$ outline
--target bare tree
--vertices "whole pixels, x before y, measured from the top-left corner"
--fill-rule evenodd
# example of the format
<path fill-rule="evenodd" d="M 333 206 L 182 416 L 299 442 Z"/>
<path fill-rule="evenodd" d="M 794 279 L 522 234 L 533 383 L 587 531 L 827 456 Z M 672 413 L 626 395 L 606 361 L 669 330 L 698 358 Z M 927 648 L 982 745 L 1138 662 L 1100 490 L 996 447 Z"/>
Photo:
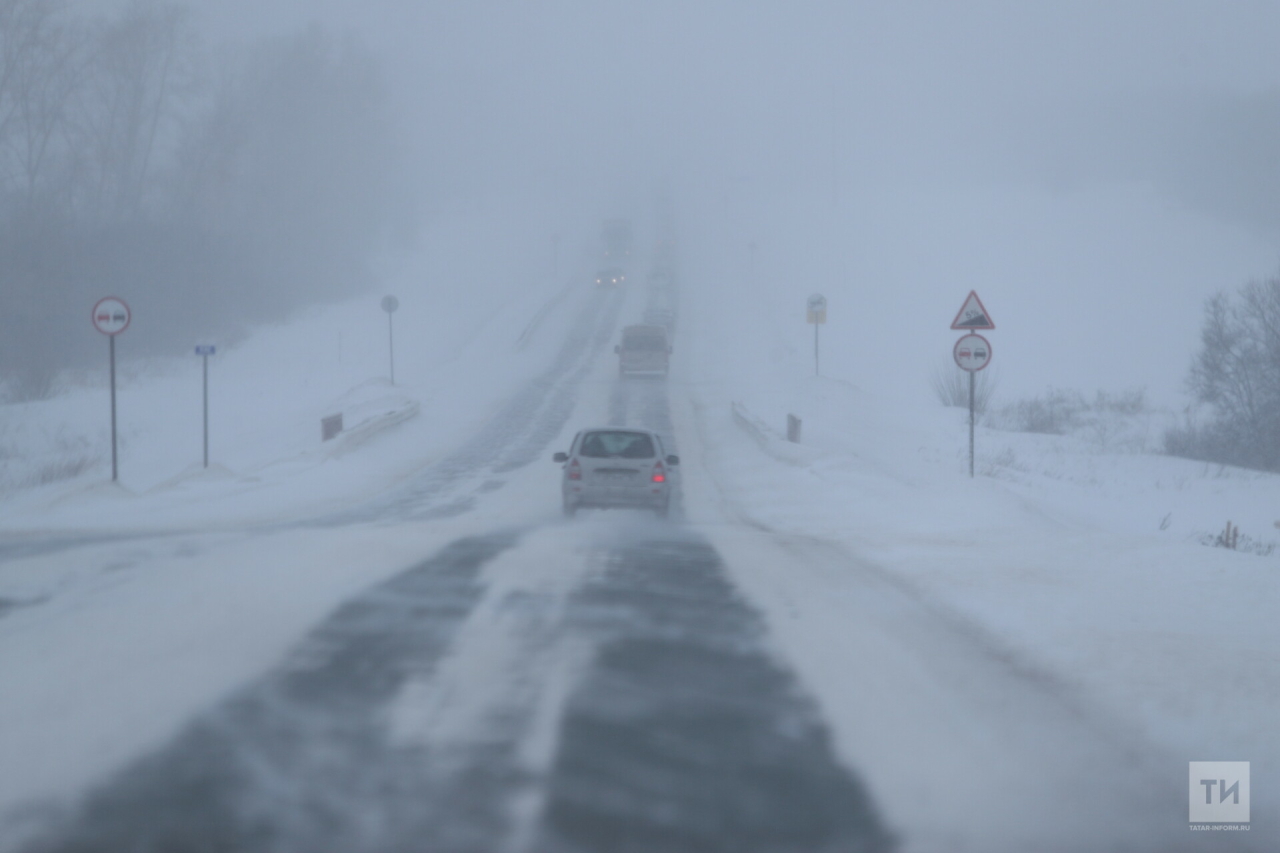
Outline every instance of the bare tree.
<path fill-rule="evenodd" d="M 1280 467 L 1280 276 L 1243 286 L 1234 299 L 1222 293 L 1207 301 L 1199 351 L 1195 357 L 1187 383 L 1199 402 L 1211 405 L 1214 419 L 1208 426 L 1177 429 L 1166 435 L 1166 446 L 1170 452 L 1236 464 L 1274 469 Z"/>
<path fill-rule="evenodd" d="M 84 90 L 80 113 L 84 172 L 90 188 L 88 206 L 101 217 L 129 217 L 141 211 L 154 175 L 159 145 L 172 125 L 176 126 L 178 106 L 192 85 L 192 56 L 195 44 L 186 7 L 152 0 L 134 0 L 119 17 L 100 23 L 94 34 L 88 86 Z"/>
<path fill-rule="evenodd" d="M 216 75 L 209 75 L 186 8 L 160 0 L 134 0 L 107 18 L 89 18 L 90 4 L 68 0 L 0 0 L 0 229 L 0 384 L 17 396 L 41 396 L 55 387 L 56 370 L 95 358 L 101 340 L 83 333 L 83 308 L 104 292 L 118 291 L 166 318 L 148 329 L 144 344 L 154 353 L 184 347 L 194 334 L 236 330 L 247 322 L 281 318 L 302 305 L 352 291 L 369 281 L 371 261 L 383 247 L 395 210 L 395 136 L 374 55 L 354 40 L 335 44 L 319 27 L 292 37 L 261 40 L 242 52 L 227 52 Z M 136 351 L 144 342 L 139 334 L 130 339 Z"/>
<path fill-rule="evenodd" d="M 35 205 L 58 141 L 65 141 L 70 109 L 74 95 L 84 81 L 85 55 L 83 33 L 68 16 L 66 4 L 58 0 L 0 0 L 0 149 L 3 153 L 3 179 L 5 188 L 29 209 Z M 43 200 L 60 195 L 50 187 Z"/>

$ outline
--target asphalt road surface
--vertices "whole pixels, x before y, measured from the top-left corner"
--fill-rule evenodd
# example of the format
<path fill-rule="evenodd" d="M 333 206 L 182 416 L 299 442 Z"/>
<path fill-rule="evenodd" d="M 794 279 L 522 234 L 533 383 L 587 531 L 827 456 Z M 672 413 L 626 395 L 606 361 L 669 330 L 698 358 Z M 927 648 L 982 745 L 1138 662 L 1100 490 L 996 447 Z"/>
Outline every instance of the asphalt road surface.
<path fill-rule="evenodd" d="M 820 708 L 795 670 L 777 655 L 762 617 L 749 603 L 708 534 L 685 522 L 679 476 L 674 476 L 675 504 L 667 522 L 621 513 L 622 521 L 582 520 L 526 529 L 499 529 L 462 538 L 339 606 L 268 673 L 192 719 L 170 742 L 103 780 L 79 802 L 52 807 L 21 853 L 506 853 L 710 853 L 875 853 L 900 849 L 900 841 L 856 767 L 838 757 Z M 444 519 L 463 514 L 528 464 L 545 464 L 580 401 L 583 384 L 615 338 L 625 297 L 603 291 L 586 300 L 559 355 L 538 381 L 516 396 L 464 445 L 377 499 L 305 524 L 332 526 Z M 603 420 L 657 430 L 673 453 L 681 452 L 663 379 L 612 379 Z M 870 582 L 861 606 L 910 616 L 899 621 L 904 633 L 937 634 L 931 655 L 961 673 L 985 667 L 1018 686 L 1035 681 L 997 662 L 978 665 L 946 625 L 911 628 L 911 619 L 933 619 L 893 590 L 877 592 Z M 1035 684 L 1025 717 L 1055 716 L 1058 702 Z M 73 539 L 17 543 L 15 553 L 40 553 L 84 543 Z M 824 558 L 802 542 L 792 554 L 797 564 Z M 1008 706 L 1017 686 L 994 700 Z M 867 681 L 867 692 L 890 688 Z"/>
<path fill-rule="evenodd" d="M 731 586 L 718 553 L 697 532 L 682 526 L 678 491 L 671 523 L 640 523 L 612 542 L 592 542 L 575 583 L 557 596 L 510 594 L 501 601 L 522 664 L 478 710 L 464 737 L 406 735 L 394 722 L 406 695 L 430 693 L 443 659 L 467 639 L 461 635 L 486 596 L 485 568 L 499 559 L 539 561 L 540 553 L 521 554 L 530 530 L 504 530 L 455 542 L 411 569 L 349 601 L 318 626 L 275 670 L 194 719 L 172 742 L 108 779 L 78 804 L 60 812 L 26 849 L 32 853 L 159 853 L 375 851 L 886 851 L 895 845 L 858 777 L 836 760 L 823 722 L 794 677 L 766 650 L 763 620 Z M 472 440 L 392 494 L 312 524 L 439 518 L 466 512 L 479 494 L 502 487 L 502 475 L 544 458 L 576 406 L 578 385 L 614 336 L 623 295 L 603 292 L 587 303 L 559 355 L 540 381 L 511 400 Z M 664 380 L 619 378 L 609 394 L 608 422 L 654 428 L 677 453 Z M 554 744 L 541 762 L 528 760 L 529 743 L 540 739 Z"/>

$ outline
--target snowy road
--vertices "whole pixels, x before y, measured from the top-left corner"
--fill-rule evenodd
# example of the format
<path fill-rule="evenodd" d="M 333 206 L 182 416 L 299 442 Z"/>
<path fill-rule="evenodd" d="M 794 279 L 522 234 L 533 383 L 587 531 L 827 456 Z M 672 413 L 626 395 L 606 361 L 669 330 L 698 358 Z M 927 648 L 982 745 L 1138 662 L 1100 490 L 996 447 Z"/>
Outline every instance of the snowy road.
<path fill-rule="evenodd" d="M 512 398 L 461 447 L 414 476 L 410 482 L 355 509 L 315 519 L 312 524 L 324 527 L 350 523 L 414 520 L 455 516 L 470 509 L 478 496 L 502 487 L 506 475 L 543 458 L 546 447 L 562 432 L 577 403 L 579 387 L 613 338 L 626 296 L 621 290 L 592 293 L 571 323 L 569 332 L 548 368 Z"/>
<path fill-rule="evenodd" d="M 350 602 L 322 624 L 279 669 L 193 722 L 172 744 L 121 773 L 92 795 L 69 826 L 32 850 L 229 851 L 490 850 L 886 850 L 884 830 L 859 782 L 839 764 L 813 706 L 761 645 L 763 624 L 733 591 L 714 552 L 704 542 L 677 531 L 633 531 L 634 541 L 578 554 L 577 587 L 552 589 L 485 576 L 501 561 L 514 570 L 573 552 L 534 533 L 524 546 L 511 534 L 459 541 L 420 566 Z M 485 631 L 467 631 L 471 619 L 482 619 Z"/>
<path fill-rule="evenodd" d="M 30 850 L 320 850 L 889 849 L 889 837 L 861 783 L 836 758 L 816 708 L 766 645 L 764 622 L 734 589 L 715 550 L 694 530 L 628 517 L 489 534 L 457 541 L 420 565 L 349 601 L 313 631 L 279 668 L 198 717 L 172 743 L 111 778 Z M 588 305 L 584 334 L 567 343 L 543 386 L 516 398 L 466 447 L 381 502 L 324 525 L 400 516 L 431 519 L 467 510 L 468 492 L 543 456 L 576 404 L 576 387 L 613 330 L 621 297 L 612 295 Z M 618 379 L 608 393 L 608 421 L 657 429 L 676 448 L 664 381 Z"/>
<path fill-rule="evenodd" d="M 726 851 L 1189 850 L 1181 776 L 1169 783 L 1158 755 L 1094 718 L 1064 687 L 966 624 L 829 543 L 778 534 L 737 520 L 706 465 L 694 392 L 676 380 L 614 379 L 606 351 L 625 305 L 621 294 L 598 294 L 585 302 L 570 334 L 540 381 L 510 399 L 469 441 L 377 499 L 308 523 L 317 528 L 453 525 L 491 500 L 541 502 L 512 525 L 487 524 L 421 556 L 414 566 L 347 598 L 276 664 L 187 720 L 172 739 L 97 780 L 81 802 L 24 811 L 22 853 L 221 851 Z M 627 513 L 590 513 L 573 523 L 553 517 L 555 476 L 547 457 L 580 425 L 601 422 L 654 428 L 684 460 L 671 523 Z"/>

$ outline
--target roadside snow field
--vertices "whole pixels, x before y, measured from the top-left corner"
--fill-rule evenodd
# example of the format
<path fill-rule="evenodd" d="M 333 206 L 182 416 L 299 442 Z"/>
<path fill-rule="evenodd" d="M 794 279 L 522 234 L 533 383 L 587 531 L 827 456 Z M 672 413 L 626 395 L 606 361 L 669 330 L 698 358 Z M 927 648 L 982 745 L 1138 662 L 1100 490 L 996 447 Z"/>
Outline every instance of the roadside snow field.
<path fill-rule="evenodd" d="M 1117 762 L 1124 743 L 1149 745 L 1168 760 L 1155 776 L 1175 780 L 1173 803 L 1185 807 L 1186 762 L 1194 760 L 1252 761 L 1255 814 L 1272 813 L 1280 807 L 1280 739 L 1274 733 L 1280 695 L 1280 476 L 1176 459 L 1134 449 L 1158 444 L 1160 418 L 1115 419 L 1089 435 L 1036 435 L 977 428 L 976 478 L 969 479 L 967 410 L 944 408 L 929 391 L 927 375 L 895 392 L 860 388 L 850 362 L 832 358 L 816 378 L 802 310 L 786 317 L 757 311 L 726 296 L 733 284 L 723 280 L 687 297 L 682 322 L 693 352 L 679 377 L 687 382 L 687 428 L 697 430 L 718 511 L 695 522 L 727 517 L 781 536 L 832 545 L 890 585 L 897 586 L 1033 680 L 1041 680 L 1117 737 Z M 754 599 L 776 625 L 808 621 L 807 641 L 780 629 L 784 652 L 799 668 L 818 667 L 808 682 L 819 696 L 839 697 L 838 669 L 814 664 L 816 634 L 837 648 L 855 632 L 847 612 L 821 605 L 821 590 L 795 589 L 779 578 Z M 1241 530 L 1240 551 L 1211 546 L 1229 520 Z M 788 413 L 803 420 L 800 444 L 785 441 Z M 797 585 L 819 582 L 806 572 L 792 578 Z M 833 714 L 833 728 L 856 725 Z M 1147 441 L 1113 440 L 1146 433 Z"/>
<path fill-rule="evenodd" d="M 291 416 L 270 421 L 258 444 L 246 439 L 226 450 L 232 461 L 138 489 L 143 452 L 126 458 L 136 466 L 119 487 L 103 481 L 100 469 L 66 482 L 7 495 L 0 552 L 0 669 L 7 679 L 0 701 L 0 822 L 11 828 L 39 824 L 48 801 L 64 801 L 129 760 L 161 745 L 195 715 L 274 666 L 316 622 L 361 591 L 416 564 L 459 538 L 549 525 L 552 542 L 563 522 L 555 493 L 558 471 L 549 458 L 502 474 L 506 487 L 482 494 L 471 511 L 430 521 L 316 524 L 316 514 L 357 505 L 365 494 L 385 492 L 455 448 L 554 358 L 582 302 L 594 295 L 588 283 L 533 289 L 526 300 L 495 309 L 469 329 L 440 322 L 397 363 L 397 387 L 377 378 L 358 381 L 362 371 L 376 372 L 376 357 L 341 378 L 351 389 L 339 394 L 274 377 L 275 405 Z M 340 326 L 344 312 L 369 308 L 357 302 L 266 332 L 230 352 L 228 373 L 255 348 L 278 355 L 323 330 Z M 603 358 L 582 377 L 580 416 L 599 421 L 606 410 L 615 367 Z M 314 415 L 336 404 L 357 422 L 341 439 L 322 445 Z M 136 400 L 163 400 L 168 379 L 138 378 L 130 389 Z M 97 396 L 89 391 L 49 401 L 73 411 L 76 398 Z M 570 418 L 557 442 L 567 445 L 581 418 Z M 449 405 L 450 418 L 432 418 L 424 412 Z M 313 367 L 298 359 L 294 378 Z M 159 463 L 150 463 L 154 478 L 164 477 Z M 160 441 L 159 428 L 138 429 Z M 359 422 L 374 426 L 362 436 Z"/>
<path fill-rule="evenodd" d="M 146 315 L 136 307 L 135 326 L 118 341 L 119 483 L 110 483 L 109 403 L 105 348 L 102 371 L 72 378 L 76 385 L 48 400 L 0 405 L 0 530 L 204 528 L 274 523 L 345 506 L 389 487 L 451 449 L 550 361 L 590 289 L 586 272 L 576 269 L 557 280 L 525 270 L 517 257 L 508 257 L 493 270 L 436 270 L 425 264 L 391 278 L 384 288 L 401 299 L 394 320 L 396 384 L 390 383 L 388 322 L 377 293 L 307 312 L 289 323 L 255 329 L 246 339 L 220 347 L 209 363 L 210 466 L 202 466 L 202 383 L 199 357 L 129 359 L 129 335 L 145 333 Z M 321 418 L 342 414 L 345 431 L 335 440 L 321 442 Z M 509 287 L 507 276 L 527 279 L 524 289 Z"/>

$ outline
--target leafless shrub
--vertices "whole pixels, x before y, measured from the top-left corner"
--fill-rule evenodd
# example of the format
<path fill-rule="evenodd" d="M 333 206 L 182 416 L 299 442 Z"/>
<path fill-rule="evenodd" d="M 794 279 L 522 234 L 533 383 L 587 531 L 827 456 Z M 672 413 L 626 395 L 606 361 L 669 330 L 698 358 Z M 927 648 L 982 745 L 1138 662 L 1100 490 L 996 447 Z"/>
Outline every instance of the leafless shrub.
<path fill-rule="evenodd" d="M 36 487 L 76 477 L 99 466 L 104 456 L 100 442 L 68 425 L 62 425 L 53 428 L 16 419 L 0 417 L 0 492 Z"/>
<path fill-rule="evenodd" d="M 993 425 L 1014 431 L 1047 434 L 1064 434 L 1080 423 L 1082 413 L 1087 409 L 1087 403 L 1078 392 L 1051 389 L 1046 395 L 1016 401 L 1001 408 L 992 419 Z"/>
<path fill-rule="evenodd" d="M 1147 412 L 1145 389 L 1138 389 L 1116 393 L 1098 391 L 1091 400 L 1077 391 L 1051 388 L 1045 395 L 1019 400 L 1002 407 L 987 420 L 989 424 L 997 428 L 1023 432 L 1062 435 L 1090 425 L 1096 433 L 1105 437 L 1108 422 L 1107 415 L 1132 416 Z"/>
<path fill-rule="evenodd" d="M 27 475 L 19 485 L 23 487 L 34 487 L 74 478 L 92 469 L 96 463 L 95 459 L 85 456 L 64 458 L 44 463 Z"/>
<path fill-rule="evenodd" d="M 1240 533 L 1239 528 L 1228 521 L 1224 530 L 1216 534 L 1205 534 L 1199 537 L 1201 544 L 1261 556 L 1270 556 L 1276 549 L 1277 543 L 1260 540 Z"/>
<path fill-rule="evenodd" d="M 57 371 L 42 362 L 15 367 L 9 371 L 9 379 L 0 389 L 0 400 L 11 402 L 24 402 L 51 399 L 57 391 Z"/>
<path fill-rule="evenodd" d="M 1112 394 L 1099 390 L 1090 406 L 1091 410 L 1097 412 L 1110 412 L 1122 415 L 1138 415 L 1148 410 L 1145 389 L 1139 388 Z"/>
<path fill-rule="evenodd" d="M 930 377 L 930 384 L 936 396 L 944 406 L 969 408 L 969 374 L 950 361 L 935 368 Z M 992 374 L 985 370 L 974 374 L 974 405 L 977 413 L 982 414 L 986 412 L 995 389 L 996 383 Z"/>

